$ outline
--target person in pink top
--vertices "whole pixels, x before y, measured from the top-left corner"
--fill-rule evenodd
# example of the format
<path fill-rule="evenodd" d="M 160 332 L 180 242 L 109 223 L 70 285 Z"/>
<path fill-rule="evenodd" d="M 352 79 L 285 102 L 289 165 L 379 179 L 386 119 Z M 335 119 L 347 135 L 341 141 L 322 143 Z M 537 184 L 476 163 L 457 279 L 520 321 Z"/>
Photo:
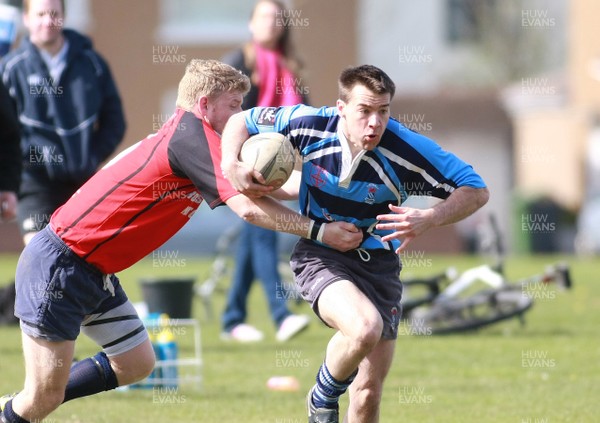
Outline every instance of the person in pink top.
<path fill-rule="evenodd" d="M 294 53 L 290 37 L 290 29 L 281 18 L 284 14 L 284 5 L 276 0 L 259 0 L 254 7 L 249 24 L 252 39 L 240 48 L 226 55 L 222 60 L 249 76 L 251 81 L 251 89 L 244 99 L 242 110 L 257 106 L 276 107 L 307 103 L 307 88 L 299 84 L 300 78 L 301 63 Z M 277 329 L 276 339 L 280 341 L 286 341 L 299 333 L 309 325 L 309 316 L 292 314 L 288 308 L 286 299 L 290 297 L 285 293 L 278 270 L 278 237 L 276 232 L 261 228 L 244 222 L 240 222 L 241 228 L 235 258 L 235 268 L 226 306 L 222 317 L 223 339 L 231 339 L 242 342 L 261 341 L 264 336 L 261 331 L 246 323 L 247 311 L 247 298 L 252 284 L 255 278 L 259 279 L 262 283 L 270 310 L 271 317 Z"/>

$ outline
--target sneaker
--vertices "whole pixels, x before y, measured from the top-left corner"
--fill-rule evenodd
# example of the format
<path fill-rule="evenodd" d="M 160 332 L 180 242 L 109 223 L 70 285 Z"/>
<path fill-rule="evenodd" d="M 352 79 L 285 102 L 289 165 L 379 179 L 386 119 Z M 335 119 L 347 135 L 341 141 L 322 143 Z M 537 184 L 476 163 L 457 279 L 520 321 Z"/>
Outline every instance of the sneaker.
<path fill-rule="evenodd" d="M 308 393 L 307 398 L 308 423 L 339 423 L 339 413 L 338 408 L 334 409 L 322 408 L 316 408 L 312 401 L 312 395 L 316 385 L 310 389 Z"/>
<path fill-rule="evenodd" d="M 244 343 L 257 342 L 263 340 L 264 336 L 262 332 L 250 325 L 244 323 L 234 326 L 232 330 L 228 332 L 223 332 L 221 335 L 221 339 L 226 340 L 232 340 Z"/>
<path fill-rule="evenodd" d="M 276 335 L 276 339 L 281 342 L 285 342 L 298 334 L 308 326 L 310 321 L 309 317 L 305 315 L 294 315 L 292 314 L 284 319 L 278 330 Z"/>

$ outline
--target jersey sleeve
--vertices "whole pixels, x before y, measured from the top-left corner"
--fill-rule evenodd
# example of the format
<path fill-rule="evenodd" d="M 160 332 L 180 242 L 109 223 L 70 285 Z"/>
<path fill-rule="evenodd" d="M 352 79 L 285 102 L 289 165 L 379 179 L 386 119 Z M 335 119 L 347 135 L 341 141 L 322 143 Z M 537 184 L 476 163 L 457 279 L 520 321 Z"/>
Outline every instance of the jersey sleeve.
<path fill-rule="evenodd" d="M 250 135 L 266 132 L 278 132 L 287 135 L 292 131 L 301 127 L 306 123 L 306 119 L 313 115 L 318 114 L 321 109 L 317 109 L 303 104 L 298 104 L 294 106 L 270 107 L 254 107 L 245 111 L 244 115 L 246 122 L 246 128 Z M 326 107 L 321 110 L 327 110 Z"/>
<path fill-rule="evenodd" d="M 214 208 L 223 204 L 230 198 L 240 193 L 224 178 L 220 168 L 221 158 L 220 140 L 218 136 L 202 129 L 202 132 L 179 138 L 172 139 L 169 145 L 168 152 L 169 162 L 173 171 L 176 175 L 190 179 L 210 207 Z"/>
<path fill-rule="evenodd" d="M 249 109 L 244 112 L 246 127 L 250 136 L 260 133 L 269 132 L 278 132 L 288 137 L 296 149 L 300 150 L 307 141 L 315 139 L 321 136 L 326 136 L 326 131 L 313 131 L 316 121 L 321 120 L 330 121 L 337 113 L 335 108 L 329 107 L 316 108 L 301 104 L 282 107 L 256 107 Z"/>
<path fill-rule="evenodd" d="M 254 107 L 244 112 L 246 126 L 250 136 L 260 133 L 269 132 L 276 132 L 285 133 L 289 125 L 292 112 L 295 106 L 290 107 Z"/>
<path fill-rule="evenodd" d="M 401 170 L 402 187 L 407 195 L 427 195 L 445 199 L 456 188 L 464 186 L 476 188 L 485 188 L 486 184 L 478 173 L 474 171 L 473 167 L 452 153 L 443 149 L 434 141 L 427 137 L 402 126 L 399 122 L 390 120 L 388 129 L 395 133 L 400 139 L 396 146 L 396 150 L 387 151 L 387 155 Z"/>

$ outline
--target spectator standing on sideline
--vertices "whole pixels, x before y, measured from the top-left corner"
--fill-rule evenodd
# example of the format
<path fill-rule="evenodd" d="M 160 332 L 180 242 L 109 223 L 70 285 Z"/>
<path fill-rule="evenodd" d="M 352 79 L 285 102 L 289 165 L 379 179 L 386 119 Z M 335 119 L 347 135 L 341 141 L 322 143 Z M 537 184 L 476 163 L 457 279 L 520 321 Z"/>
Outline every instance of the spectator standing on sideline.
<path fill-rule="evenodd" d="M 261 281 L 269 307 L 272 320 L 277 329 L 276 340 L 285 341 L 295 336 L 309 325 L 309 316 L 292 314 L 287 305 L 287 297 L 278 268 L 278 236 L 276 232 L 241 221 L 235 258 L 235 267 L 225 309 L 222 318 L 223 338 L 244 342 L 260 341 L 264 338 L 263 332 L 245 322 L 247 317 L 247 301 L 251 286 L 256 277 Z M 286 106 L 307 102 L 305 87 L 299 85 L 301 64 L 294 52 L 290 37 L 290 27 L 283 24 L 282 18 L 285 5 L 276 0 L 259 0 L 254 7 L 249 24 L 251 35 L 251 41 L 224 57 L 223 61 L 238 69 L 251 78 L 251 87 L 242 104 L 244 110 L 257 106 Z"/>
<path fill-rule="evenodd" d="M 21 158 L 20 147 L 19 126 L 8 92 L 3 84 L 0 81 L 0 222 L 10 221 L 16 217 L 17 209 L 17 196 L 21 175 Z"/>
<path fill-rule="evenodd" d="M 242 143 L 250 136 L 262 132 L 278 132 L 287 136 L 303 158 L 299 199 L 301 213 L 313 220 L 310 240 L 299 239 L 292 254 L 291 263 L 299 290 L 321 320 L 336 331 L 327 345 L 324 361 L 307 396 L 308 423 L 339 423 L 339 397 L 349 388 L 349 408 L 344 422 L 379 422 L 379 411 L 384 381 L 392 363 L 401 311 L 402 286 L 399 275 L 401 266 L 398 254 L 416 237 L 431 228 L 454 223 L 472 214 L 487 202 L 489 194 L 481 177 L 467 164 L 454 155 L 441 149 L 435 142 L 406 128 L 390 117 L 390 104 L 395 91 L 394 82 L 381 70 L 369 64 L 345 69 L 339 77 L 339 97 L 336 107 L 311 108 L 303 105 L 277 108 L 255 108 L 233 115 L 227 123 L 222 140 L 222 167 L 225 175 L 235 188 L 251 196 L 269 194 L 273 188 L 253 182 L 253 178 L 261 180 L 260 174 L 237 160 Z M 342 254 L 321 244 L 321 234 L 329 225 L 342 222 L 353 223 L 364 233 L 360 248 Z M 410 195 L 434 197 L 442 200 L 430 208 L 418 209 L 401 206 Z"/>
<path fill-rule="evenodd" d="M 0 80 L 0 223 L 14 220 L 17 210 L 17 196 L 21 172 L 21 158 L 20 149 L 19 126 L 7 91 Z M 13 281 L 5 286 L 0 286 L 0 325 L 7 324 L 16 324 L 17 320 L 14 316 L 15 287 Z"/>
<path fill-rule="evenodd" d="M 12 221 L 16 217 L 18 201 L 18 196 L 22 167 L 21 159 L 19 123 L 14 110 L 10 95 L 0 79 L 0 223 Z M 1 34 L 6 38 L 0 39 L 0 59 L 11 49 L 16 34 L 17 8 L 0 4 L 0 12 L 3 16 L 1 24 L 5 33 Z M 0 325 L 19 323 L 14 314 L 15 288 L 14 281 L 0 288 Z M 12 25 L 5 14 L 8 10 L 14 17 Z"/>
<path fill-rule="evenodd" d="M 23 22 L 29 33 L 18 48 L 6 55 L 0 64 L 0 74 L 12 98 L 21 125 L 23 170 L 19 195 L 18 220 L 25 244 L 48 223 L 51 214 L 81 186 L 115 150 L 124 136 L 125 124 L 121 100 L 107 63 L 93 48 L 91 40 L 78 32 L 64 28 L 64 0 L 23 0 Z"/>

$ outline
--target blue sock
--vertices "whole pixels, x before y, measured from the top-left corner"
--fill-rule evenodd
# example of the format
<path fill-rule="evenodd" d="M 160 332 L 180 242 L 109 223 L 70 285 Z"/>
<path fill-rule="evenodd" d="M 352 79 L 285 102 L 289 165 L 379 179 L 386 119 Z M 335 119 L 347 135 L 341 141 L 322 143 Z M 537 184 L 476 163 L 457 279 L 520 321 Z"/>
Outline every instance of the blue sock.
<path fill-rule="evenodd" d="M 357 370 L 347 379 L 343 381 L 338 381 L 331 375 L 324 361 L 316 377 L 316 389 L 313 390 L 312 401 L 316 408 L 326 408 L 333 409 L 338 407 L 339 398 L 347 389 L 354 379 L 357 373 Z"/>
<path fill-rule="evenodd" d="M 73 399 L 91 395 L 101 392 L 115 389 L 118 385 L 117 377 L 111 367 L 110 362 L 105 353 L 101 352 L 92 357 L 82 360 L 74 364 L 71 368 L 68 383 L 65 392 L 65 398 L 63 403 Z"/>
<path fill-rule="evenodd" d="M 5 419 L 0 421 L 4 421 L 7 423 L 30 423 L 29 421 L 24 419 L 13 411 L 12 406 L 12 399 L 5 403 L 3 410 L 0 414 L 0 418 Z"/>

